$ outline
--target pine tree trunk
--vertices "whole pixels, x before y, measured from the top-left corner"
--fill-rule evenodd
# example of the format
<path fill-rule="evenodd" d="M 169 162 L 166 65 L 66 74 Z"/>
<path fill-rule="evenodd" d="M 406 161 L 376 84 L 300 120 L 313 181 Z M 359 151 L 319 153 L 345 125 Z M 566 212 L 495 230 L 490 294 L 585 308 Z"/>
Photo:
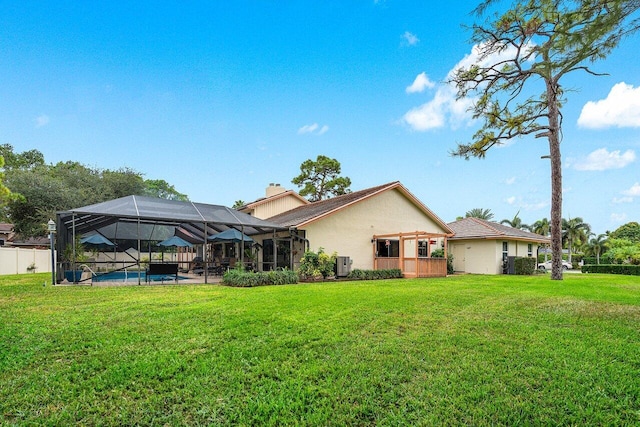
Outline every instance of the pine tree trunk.
<path fill-rule="evenodd" d="M 551 280 L 563 280 L 562 263 L 562 227 L 561 223 L 562 213 L 562 178 L 560 144 L 560 126 L 559 121 L 560 115 L 557 96 L 557 84 L 553 81 L 547 81 L 547 91 L 549 122 L 549 130 L 548 137 L 550 153 L 551 169 L 551 217 L 550 221 L 551 235 L 552 263 Z"/>

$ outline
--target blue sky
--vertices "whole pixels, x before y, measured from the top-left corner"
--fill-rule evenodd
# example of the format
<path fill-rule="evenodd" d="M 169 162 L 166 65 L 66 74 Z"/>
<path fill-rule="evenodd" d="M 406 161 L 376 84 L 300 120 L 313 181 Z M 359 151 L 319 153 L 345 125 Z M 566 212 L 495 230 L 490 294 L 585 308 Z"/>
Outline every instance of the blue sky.
<path fill-rule="evenodd" d="M 338 159 L 354 190 L 399 180 L 447 223 L 473 208 L 491 208 L 496 220 L 511 219 L 518 211 L 525 224 L 549 216 L 550 182 L 546 140 L 527 138 L 489 152 L 486 159 L 465 161 L 448 155 L 458 142 L 466 142 L 477 126 L 460 112 L 444 82 L 449 72 L 472 52 L 469 33 L 460 26 L 473 22 L 469 13 L 476 2 L 434 2 L 389 0 L 342 2 L 235 1 L 231 2 L 76 2 L 0 2 L 0 143 L 11 143 L 17 152 L 38 148 L 49 163 L 70 160 L 101 168 L 131 167 L 150 179 L 164 179 L 195 201 L 231 206 L 235 200 L 251 201 L 263 196 L 269 182 L 296 189 L 291 182 L 303 161 L 321 154 Z M 578 72 L 563 81 L 571 90 L 564 111 L 563 173 L 564 183 L 564 217 L 581 216 L 599 234 L 640 218 L 640 62 L 637 58 L 640 38 L 630 38 L 606 60 L 593 65 L 595 70 L 610 74 L 599 78 Z"/>

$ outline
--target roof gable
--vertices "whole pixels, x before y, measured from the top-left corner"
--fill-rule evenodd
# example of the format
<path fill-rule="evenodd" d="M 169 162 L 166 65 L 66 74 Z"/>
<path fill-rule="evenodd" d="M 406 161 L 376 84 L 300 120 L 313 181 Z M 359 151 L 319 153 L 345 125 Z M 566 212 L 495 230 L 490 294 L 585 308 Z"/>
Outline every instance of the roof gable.
<path fill-rule="evenodd" d="M 247 203 L 239 208 L 238 210 L 243 211 L 247 210 L 254 209 L 259 206 L 287 197 L 292 197 L 296 199 L 305 204 L 311 203 L 306 199 L 293 190 L 288 190 L 270 197 L 266 197 L 258 199 L 252 202 Z"/>
<path fill-rule="evenodd" d="M 535 242 L 546 243 L 550 241 L 548 237 L 542 236 L 537 234 L 507 226 L 494 222 L 483 220 L 478 218 L 468 217 L 448 224 L 455 234 L 450 240 L 475 239 L 503 239 L 508 238 Z"/>
<path fill-rule="evenodd" d="M 361 190 L 321 201 L 311 203 L 274 216 L 268 219 L 268 221 L 284 226 L 295 227 L 301 227 L 345 209 L 354 204 L 373 197 L 383 192 L 396 189 L 406 197 L 426 215 L 447 232 L 453 232 L 445 223 L 410 192 L 398 181 L 390 183 Z"/>

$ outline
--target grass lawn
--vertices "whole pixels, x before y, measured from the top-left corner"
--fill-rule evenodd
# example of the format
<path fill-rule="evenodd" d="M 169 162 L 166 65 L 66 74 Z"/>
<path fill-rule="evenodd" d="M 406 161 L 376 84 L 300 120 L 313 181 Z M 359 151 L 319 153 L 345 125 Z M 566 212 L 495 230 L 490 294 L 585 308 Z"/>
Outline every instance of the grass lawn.
<path fill-rule="evenodd" d="M 440 279 L 417 279 L 239 288 L 204 285 L 104 287 L 43 287 L 47 274 L 0 277 L 0 425 L 119 425 L 123 424 L 194 425 L 458 425 L 640 425 L 640 277 L 605 275 L 565 275 L 564 282 L 551 281 L 548 276 L 458 276 Z"/>

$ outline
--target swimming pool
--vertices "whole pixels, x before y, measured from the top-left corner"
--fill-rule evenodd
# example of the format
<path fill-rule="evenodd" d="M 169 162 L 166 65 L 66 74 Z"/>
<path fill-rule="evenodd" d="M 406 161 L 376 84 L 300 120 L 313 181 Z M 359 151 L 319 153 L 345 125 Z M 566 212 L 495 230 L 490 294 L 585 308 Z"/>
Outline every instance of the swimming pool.
<path fill-rule="evenodd" d="M 92 282 L 138 282 L 138 271 L 131 271 L 127 272 L 123 271 L 113 271 L 113 272 L 98 274 L 92 277 Z M 171 275 L 150 275 L 150 281 L 155 282 L 160 282 L 175 281 L 175 276 Z M 140 271 L 140 282 L 146 282 L 146 271 Z M 178 276 L 178 280 L 184 280 L 188 277 Z"/>

